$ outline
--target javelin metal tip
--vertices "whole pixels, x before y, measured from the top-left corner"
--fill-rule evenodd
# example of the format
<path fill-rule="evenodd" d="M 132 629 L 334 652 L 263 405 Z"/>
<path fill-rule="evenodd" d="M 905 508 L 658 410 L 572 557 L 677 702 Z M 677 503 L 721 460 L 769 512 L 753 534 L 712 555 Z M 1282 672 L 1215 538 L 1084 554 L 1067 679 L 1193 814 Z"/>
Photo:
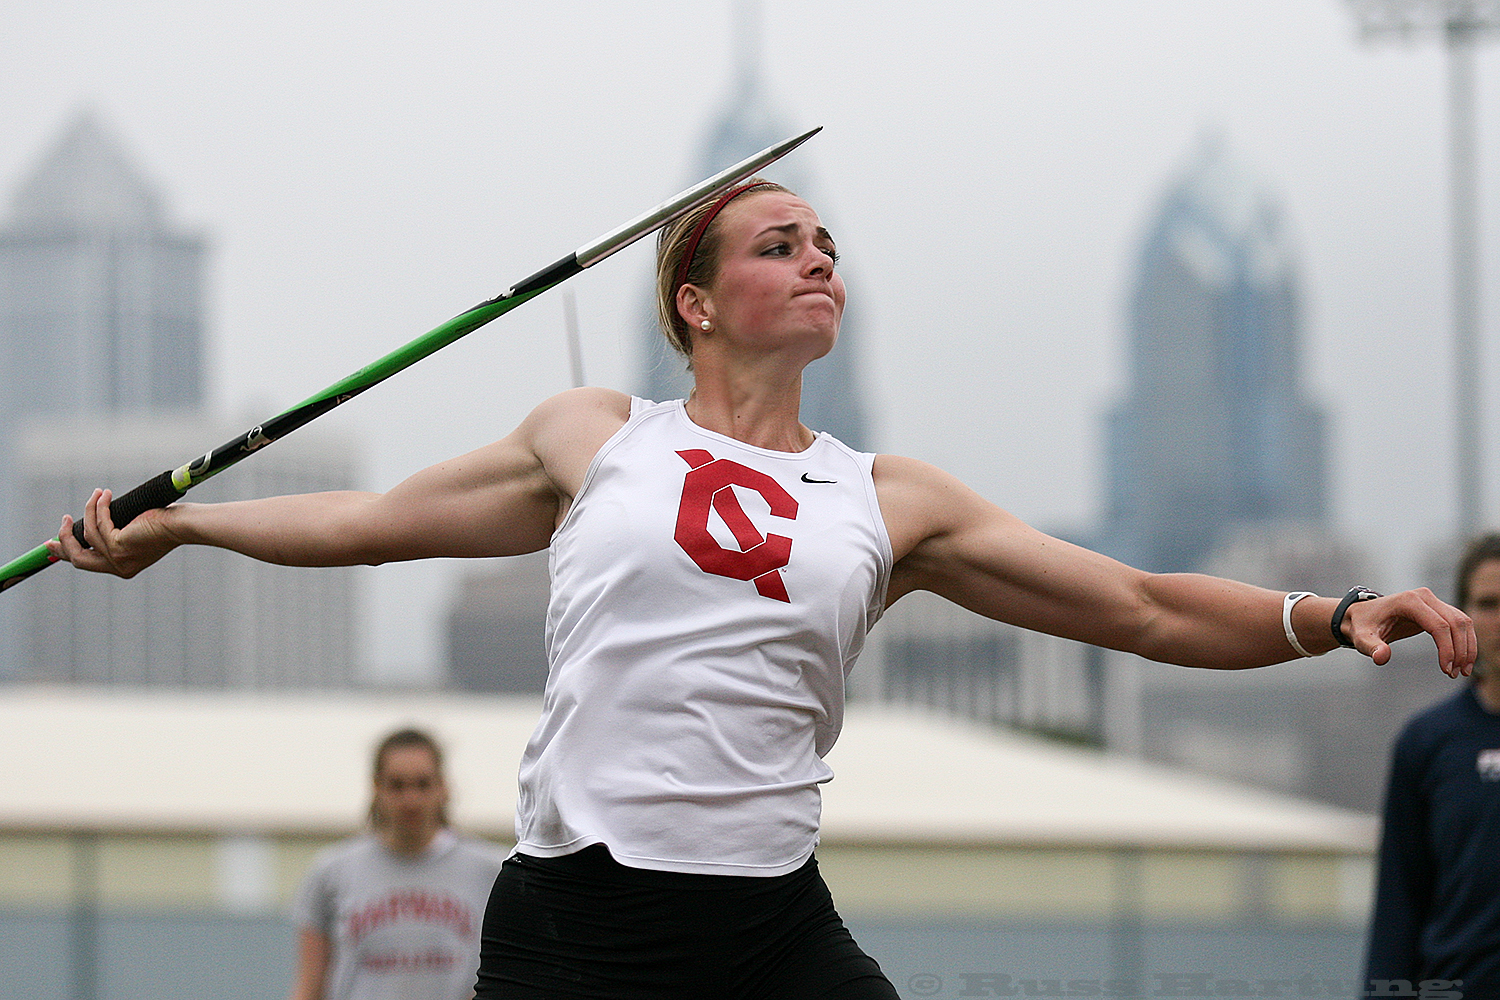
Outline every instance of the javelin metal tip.
<path fill-rule="evenodd" d="M 773 145 L 701 182 L 595 241 L 578 249 L 574 255 L 579 267 L 587 268 L 673 220 L 779 159 L 822 130 L 821 125 Z"/>

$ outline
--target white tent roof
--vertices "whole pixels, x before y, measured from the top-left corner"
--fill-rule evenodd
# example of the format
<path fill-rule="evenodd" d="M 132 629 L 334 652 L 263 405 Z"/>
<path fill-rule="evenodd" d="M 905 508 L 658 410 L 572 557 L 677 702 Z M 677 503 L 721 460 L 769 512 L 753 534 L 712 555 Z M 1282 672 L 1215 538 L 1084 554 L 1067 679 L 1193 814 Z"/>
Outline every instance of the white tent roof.
<path fill-rule="evenodd" d="M 96 829 L 340 834 L 358 825 L 367 806 L 370 758 L 375 740 L 399 725 L 429 728 L 446 746 L 456 822 L 467 829 L 503 838 L 512 832 L 517 762 L 540 712 L 537 700 L 409 693 L 182 693 L 13 687 L 0 690 L 0 749 L 9 765 L 0 800 L 0 830 Z M 1130 760 L 966 725 L 907 710 L 851 705 L 840 742 L 828 758 L 837 775 L 824 789 L 824 841 L 862 843 L 1169 847 L 1361 854 L 1371 851 L 1377 831 L 1372 817 Z"/>

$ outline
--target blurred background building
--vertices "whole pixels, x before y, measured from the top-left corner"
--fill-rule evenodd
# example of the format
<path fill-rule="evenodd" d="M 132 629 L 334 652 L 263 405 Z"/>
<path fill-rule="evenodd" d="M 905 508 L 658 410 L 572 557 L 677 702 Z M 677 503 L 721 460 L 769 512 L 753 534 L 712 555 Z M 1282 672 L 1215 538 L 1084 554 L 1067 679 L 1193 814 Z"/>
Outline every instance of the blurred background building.
<path fill-rule="evenodd" d="M 69 122 L 17 191 L 0 237 L 0 533 L 10 559 L 56 533 L 63 512 L 77 516 L 94 486 L 110 486 L 117 495 L 234 437 L 237 429 L 211 416 L 206 403 L 205 236 L 172 224 L 159 194 L 144 178 L 98 115 L 85 111 Z M 15 587 L 0 604 L 0 678 L 113 684 L 261 688 L 350 685 L 355 679 L 353 631 L 356 611 L 353 574 L 264 566 L 218 550 L 176 552 L 142 579 L 128 583 L 55 568 Z M 217 500 L 353 486 L 352 447 L 314 428 L 195 490 L 194 499 Z"/>
<path fill-rule="evenodd" d="M 450 684 L 458 690 L 479 693 L 542 693 L 549 672 L 545 646 L 546 612 L 550 590 L 547 552 L 500 560 L 462 575 L 447 617 L 447 673 Z"/>
<path fill-rule="evenodd" d="M 1129 396 L 1110 416 L 1108 442 L 1108 506 L 1102 531 L 1107 549 L 1127 563 L 1156 573 L 1200 570 L 1209 553 L 1246 526 L 1303 527 L 1323 524 L 1327 510 L 1326 418 L 1302 391 L 1301 282 L 1285 209 L 1217 137 L 1206 138 L 1189 169 L 1166 191 L 1139 254 L 1129 318 L 1128 349 Z"/>

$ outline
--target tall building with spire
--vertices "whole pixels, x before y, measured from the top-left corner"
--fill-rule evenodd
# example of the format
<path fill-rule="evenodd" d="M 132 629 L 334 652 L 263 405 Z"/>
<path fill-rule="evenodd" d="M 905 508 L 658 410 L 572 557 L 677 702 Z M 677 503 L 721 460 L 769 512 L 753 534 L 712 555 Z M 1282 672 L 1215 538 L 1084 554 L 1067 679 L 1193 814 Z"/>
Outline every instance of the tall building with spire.
<path fill-rule="evenodd" d="M 1297 268 L 1283 209 L 1215 137 L 1204 140 L 1192 165 L 1165 195 L 1141 252 L 1130 313 L 1129 396 L 1112 414 L 1108 436 L 1109 490 L 1104 547 L 1127 562 L 1155 572 L 1199 569 L 1206 556 L 1243 527 L 1319 523 L 1326 514 L 1325 416 L 1304 397 L 1300 383 L 1300 295 Z"/>
<path fill-rule="evenodd" d="M 708 129 L 690 176 L 694 180 L 714 174 L 801 129 L 776 113 L 761 83 L 760 35 L 755 4 L 736 4 L 736 69 L 728 100 Z M 859 313 L 857 283 L 844 268 L 844 277 L 851 290 L 837 344 L 831 353 L 808 367 L 804 375 L 801 420 L 814 431 L 827 431 L 857 450 L 870 450 L 873 445 L 859 374 L 859 355 L 863 329 Z M 691 377 L 660 331 L 653 303 L 642 307 L 643 321 L 638 332 L 640 368 L 637 391 L 646 397 L 659 400 L 685 397 L 692 387 Z M 832 232 L 838 233 L 837 221 L 821 206 L 814 183 L 797 156 L 769 167 L 765 173 L 812 203 Z"/>
<path fill-rule="evenodd" d="M 78 514 L 92 487 L 109 486 L 118 494 L 235 436 L 236 431 L 205 412 L 204 236 L 171 223 L 159 196 L 97 114 L 86 111 L 73 119 L 17 190 L 0 233 L 0 517 L 6 560 L 56 532 L 62 513 Z M 116 684 L 261 688 L 346 685 L 354 678 L 354 583 L 350 574 L 260 565 L 223 551 L 194 549 L 176 553 L 130 582 L 58 568 L 24 582 L 0 597 L 0 678 Z M 350 448 L 315 431 L 308 431 L 196 490 L 193 499 L 210 500 L 353 486 Z"/>

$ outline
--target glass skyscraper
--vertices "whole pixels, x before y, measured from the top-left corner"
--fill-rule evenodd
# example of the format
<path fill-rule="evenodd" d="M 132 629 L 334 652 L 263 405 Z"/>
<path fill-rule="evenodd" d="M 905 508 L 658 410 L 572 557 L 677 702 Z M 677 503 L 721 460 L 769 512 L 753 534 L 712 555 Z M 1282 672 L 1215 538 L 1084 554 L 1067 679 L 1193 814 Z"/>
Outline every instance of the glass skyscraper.
<path fill-rule="evenodd" d="M 1108 502 L 1103 547 L 1130 564 L 1152 571 L 1192 571 L 1239 527 L 1321 522 L 1327 511 L 1325 416 L 1305 399 L 1300 386 L 1300 295 L 1296 263 L 1283 210 L 1215 138 L 1206 138 L 1193 164 L 1167 192 L 1142 248 L 1130 310 L 1129 397 L 1112 413 L 1108 431 Z"/>
<path fill-rule="evenodd" d="M 0 346 L 5 362 L 0 369 L 0 417 L 46 414 L 87 415 L 132 411 L 197 410 L 203 402 L 202 278 L 205 238 L 168 225 L 158 199 L 93 114 L 78 115 L 15 195 L 9 224 L 0 233 Z"/>
<path fill-rule="evenodd" d="M 857 363 L 861 333 L 856 291 L 851 291 L 835 349 L 805 369 L 801 421 L 815 431 L 827 431 L 858 451 L 872 448 Z M 692 180 L 707 177 L 795 133 L 801 129 L 775 117 L 758 81 L 756 66 L 748 51 L 742 54 L 737 78 L 723 113 L 712 125 L 692 172 Z M 660 331 L 653 304 L 641 310 L 646 318 L 639 331 L 641 367 L 637 392 L 657 401 L 685 397 L 692 387 L 691 377 Z M 816 193 L 794 154 L 789 160 L 779 162 L 766 169 L 765 176 L 784 184 L 818 208 Z M 820 211 L 829 228 L 837 234 L 837 225 Z M 846 283 L 855 284 L 845 272 Z"/>

